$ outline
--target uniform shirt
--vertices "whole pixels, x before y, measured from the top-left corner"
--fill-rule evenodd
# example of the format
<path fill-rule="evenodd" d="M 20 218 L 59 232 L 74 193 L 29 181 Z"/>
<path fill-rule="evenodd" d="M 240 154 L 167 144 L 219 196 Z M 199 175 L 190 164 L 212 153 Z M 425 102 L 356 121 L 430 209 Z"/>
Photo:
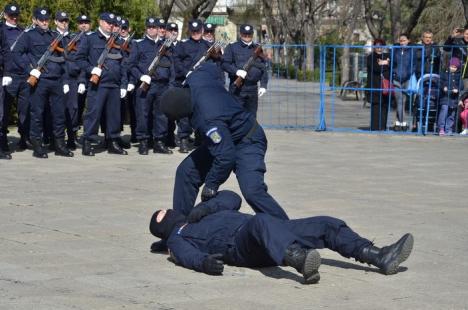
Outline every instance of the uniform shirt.
<path fill-rule="evenodd" d="M 175 259 L 177 263 L 187 268 L 202 272 L 203 259 L 210 254 L 220 253 L 223 254 L 229 246 L 234 244 L 234 239 L 235 233 L 253 216 L 247 214 L 239 213 L 241 202 L 240 197 L 235 193 L 228 191 L 220 191 L 217 196 L 205 202 L 200 203 L 196 208 L 201 207 L 209 207 L 212 213 L 196 223 L 191 223 L 184 226 L 175 228 L 167 240 L 167 245 Z"/>
<path fill-rule="evenodd" d="M 228 92 L 224 87 L 223 82 L 218 79 L 220 72 L 219 67 L 213 63 L 204 63 L 201 67 L 188 77 L 187 82 L 191 90 L 191 99 L 193 107 L 193 112 L 190 119 L 193 128 L 201 133 L 205 138 L 205 142 L 210 153 L 213 157 L 213 162 L 211 167 L 207 174 L 205 182 L 207 187 L 216 190 L 220 185 L 226 181 L 235 165 L 236 159 L 236 146 L 248 133 L 256 123 L 255 117 L 244 109 Z"/>
<path fill-rule="evenodd" d="M 97 66 L 99 58 L 106 47 L 107 39 L 99 30 L 83 37 L 78 47 L 76 58 L 76 60 L 80 68 L 85 72 L 88 80 L 90 78 L 92 69 Z M 119 87 L 123 89 L 127 88 L 127 73 L 126 71 L 127 67 L 122 65 L 123 59 L 124 59 L 118 48 L 112 47 L 108 53 L 115 55 L 119 55 L 118 59 L 111 59 L 109 58 L 105 59 L 104 66 L 102 72 L 98 86 L 99 85 L 103 87 Z M 114 43 L 118 45 L 122 43 L 118 38 Z"/>
<path fill-rule="evenodd" d="M 1 24 L 0 26 L 6 41 L 4 55 L 5 53 L 5 59 L 12 59 L 13 57 L 12 51 L 10 49 L 11 47 L 24 30 L 24 29 L 18 26 L 14 27 L 9 26 L 6 24 Z M 4 76 L 19 75 L 25 75 L 24 71 L 21 67 L 17 66 L 14 61 L 7 61 L 4 65 Z M 26 56 L 22 61 L 28 64 Z"/>
<path fill-rule="evenodd" d="M 28 75 L 32 68 L 36 67 L 39 60 L 47 50 L 52 42 L 58 35 L 58 33 L 49 29 L 45 30 L 37 27 L 25 33 L 18 41 L 13 52 L 13 58 L 16 65 L 22 70 L 23 74 Z M 42 73 L 40 78 L 59 79 L 64 75 L 65 69 L 65 60 L 62 62 L 56 62 L 49 60 L 45 65 L 45 69 Z M 63 57 L 63 54 L 56 51 L 51 55 L 55 57 Z M 58 46 L 62 47 L 61 44 Z"/>
<path fill-rule="evenodd" d="M 176 79 L 180 81 L 183 81 L 188 72 L 192 69 L 193 66 L 205 53 L 208 50 L 209 46 L 205 40 L 201 39 L 197 41 L 191 38 L 184 41 L 179 42 L 176 46 L 175 50 L 174 61 L 175 65 Z"/>
<path fill-rule="evenodd" d="M 141 76 L 148 74 L 148 68 L 158 53 L 165 40 L 153 40 L 146 36 L 144 39 L 136 41 L 132 48 L 129 59 L 131 80 L 139 81 Z M 169 47 L 168 52 L 160 58 L 159 64 L 151 77 L 152 81 L 165 82 L 173 82 L 175 78 L 174 63 L 173 59 L 171 55 L 172 47 Z"/>
<path fill-rule="evenodd" d="M 259 45 L 253 44 L 246 44 L 240 40 L 230 44 L 225 49 L 222 60 L 222 68 L 228 73 L 230 80 L 230 84 L 234 83 L 237 77 L 236 74 L 237 70 L 241 70 L 253 54 L 255 49 Z M 259 80 L 260 82 L 260 87 L 267 88 L 268 77 L 265 60 L 260 57 L 257 57 L 252 66 L 248 71 L 245 80 L 243 88 L 256 88 Z"/>
<path fill-rule="evenodd" d="M 67 75 L 69 80 L 77 80 L 80 78 L 82 70 L 81 69 L 78 64 L 76 60 L 77 50 L 75 51 L 67 51 L 66 56 L 66 73 Z M 65 48 L 75 36 L 79 35 L 79 31 L 78 33 L 67 33 L 67 35 L 62 39 L 62 43 Z M 85 34 L 83 34 L 83 35 L 77 43 L 76 41 L 76 48 L 78 49 L 79 44 Z"/>

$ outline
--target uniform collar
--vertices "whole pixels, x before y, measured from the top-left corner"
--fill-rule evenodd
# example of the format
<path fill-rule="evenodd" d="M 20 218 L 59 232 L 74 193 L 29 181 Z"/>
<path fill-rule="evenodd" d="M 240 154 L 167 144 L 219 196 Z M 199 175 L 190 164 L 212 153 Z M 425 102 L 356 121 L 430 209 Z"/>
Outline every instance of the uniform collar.
<path fill-rule="evenodd" d="M 60 34 L 63 34 L 64 37 L 68 35 L 70 33 L 67 31 L 63 32 L 57 28 L 56 29 L 55 31 Z"/>
<path fill-rule="evenodd" d="M 5 25 L 10 28 L 17 28 L 17 25 L 10 24 L 8 21 L 5 21 Z"/>
<path fill-rule="evenodd" d="M 147 39 L 155 43 L 157 43 L 159 39 L 159 36 L 158 36 L 154 39 L 147 35 L 145 36 L 146 38 Z"/>
<path fill-rule="evenodd" d="M 105 32 L 99 27 L 98 26 L 98 31 L 101 35 L 107 39 L 111 38 L 110 37 L 110 34 L 105 34 Z"/>
<path fill-rule="evenodd" d="M 194 41 L 193 42 L 199 43 L 203 40 L 202 39 L 198 40 L 196 40 L 191 37 L 190 36 L 190 40 Z"/>
<path fill-rule="evenodd" d="M 45 30 L 39 27 L 35 27 L 35 28 L 40 34 L 51 33 L 51 31 L 49 27 L 47 30 Z"/>
<path fill-rule="evenodd" d="M 253 45 L 253 41 L 252 41 L 248 43 L 244 42 L 246 41 L 240 40 L 240 42 L 241 42 L 243 46 L 248 47 L 252 46 Z"/>

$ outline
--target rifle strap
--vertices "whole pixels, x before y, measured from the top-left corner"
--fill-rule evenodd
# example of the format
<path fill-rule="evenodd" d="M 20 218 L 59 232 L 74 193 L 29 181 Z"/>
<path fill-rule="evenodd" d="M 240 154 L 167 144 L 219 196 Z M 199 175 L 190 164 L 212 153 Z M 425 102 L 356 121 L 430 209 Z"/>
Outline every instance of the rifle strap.
<path fill-rule="evenodd" d="M 56 63 L 63 63 L 65 62 L 65 58 L 62 56 L 51 56 L 47 59 L 50 61 Z"/>
<path fill-rule="evenodd" d="M 119 60 L 123 58 L 123 56 L 119 53 L 114 53 L 116 54 L 109 53 L 106 58 L 113 60 Z"/>

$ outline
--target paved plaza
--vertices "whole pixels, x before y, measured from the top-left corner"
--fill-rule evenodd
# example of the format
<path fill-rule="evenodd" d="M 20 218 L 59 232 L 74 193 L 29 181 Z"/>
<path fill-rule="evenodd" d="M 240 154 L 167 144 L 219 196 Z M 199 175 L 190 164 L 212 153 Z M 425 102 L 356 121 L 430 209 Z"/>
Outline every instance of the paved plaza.
<path fill-rule="evenodd" d="M 52 152 L 47 160 L 34 159 L 29 151 L 14 153 L 12 161 L 0 161 L 0 309 L 289 309 L 468 309 L 468 180 L 467 167 L 468 139 L 457 137 L 428 137 L 300 131 L 267 130 L 269 145 L 266 180 L 271 194 L 279 201 L 292 218 L 316 215 L 329 215 L 342 218 L 354 229 L 380 246 L 394 242 L 405 232 L 414 233 L 415 243 L 413 253 L 397 275 L 383 276 L 374 268 L 340 256 L 328 250 L 320 250 L 322 257 L 320 284 L 306 286 L 301 284 L 301 276 L 289 267 L 254 269 L 225 266 L 224 276 L 210 276 L 179 267 L 168 261 L 166 255 L 151 254 L 149 248 L 154 239 L 148 231 L 149 218 L 156 209 L 171 207 L 174 176 L 177 164 L 184 158 L 184 154 L 139 156 L 135 147 L 131 149 L 129 156 L 113 156 L 103 152 L 92 158 L 86 158 L 78 154 L 72 159 L 55 157 Z M 239 191 L 235 178 L 231 177 L 223 188 Z M 241 211 L 252 212 L 245 203 Z"/>

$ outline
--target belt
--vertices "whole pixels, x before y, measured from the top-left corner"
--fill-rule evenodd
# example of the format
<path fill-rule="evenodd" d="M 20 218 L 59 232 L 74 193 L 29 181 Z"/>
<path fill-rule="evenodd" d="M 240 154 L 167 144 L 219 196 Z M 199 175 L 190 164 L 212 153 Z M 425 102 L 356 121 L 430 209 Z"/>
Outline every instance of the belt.
<path fill-rule="evenodd" d="M 251 137 L 256 130 L 259 125 L 257 121 L 256 119 L 254 124 L 244 138 L 245 139 L 247 139 Z"/>

